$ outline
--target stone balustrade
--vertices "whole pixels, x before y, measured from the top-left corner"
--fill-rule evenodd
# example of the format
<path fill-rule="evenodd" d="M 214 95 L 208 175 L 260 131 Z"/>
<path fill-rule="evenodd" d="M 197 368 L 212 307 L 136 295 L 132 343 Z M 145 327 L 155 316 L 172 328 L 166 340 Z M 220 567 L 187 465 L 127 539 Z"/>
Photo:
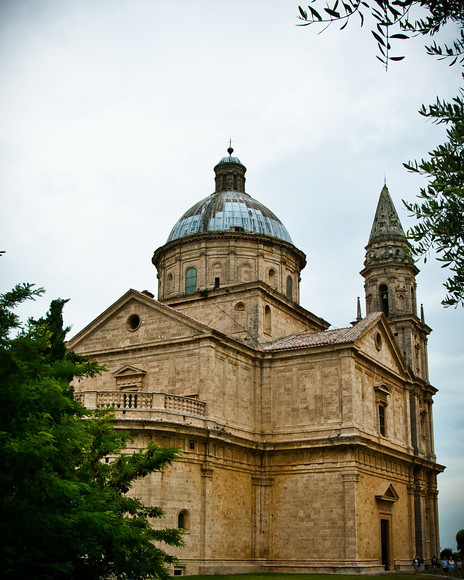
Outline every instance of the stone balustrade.
<path fill-rule="evenodd" d="M 88 408 L 94 408 L 103 409 L 114 408 L 116 411 L 120 410 L 127 411 L 131 410 L 150 411 L 166 411 L 186 415 L 204 417 L 206 413 L 206 403 L 193 398 L 163 393 L 132 391 L 85 391 L 74 393 L 75 399 Z"/>

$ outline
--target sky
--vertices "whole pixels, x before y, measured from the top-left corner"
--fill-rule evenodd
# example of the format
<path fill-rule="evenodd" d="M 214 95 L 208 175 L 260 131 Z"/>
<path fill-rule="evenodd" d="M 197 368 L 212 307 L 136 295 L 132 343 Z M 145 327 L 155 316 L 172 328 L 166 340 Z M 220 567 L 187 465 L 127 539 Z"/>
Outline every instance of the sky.
<path fill-rule="evenodd" d="M 422 104 L 457 95 L 461 71 L 426 55 L 421 37 L 394 46 L 394 54 L 407 56 L 386 71 L 376 57 L 376 44 L 367 24 L 362 29 L 353 21 L 343 32 L 334 27 L 320 34 L 313 27 L 298 27 L 298 0 L 58 0 L 0 0 L 0 250 L 0 293 L 20 282 L 32 282 L 47 289 L 44 297 L 21 308 L 21 316 L 42 316 L 53 298 L 69 298 L 64 317 L 74 335 L 129 289 L 156 291 L 156 272 L 150 259 L 185 210 L 214 191 L 214 166 L 226 153 L 230 138 L 236 154 L 247 168 L 247 192 L 273 211 L 287 227 L 295 245 L 306 253 L 308 264 L 302 273 L 301 305 L 337 327 L 348 326 L 356 316 L 356 299 L 363 296 L 363 278 L 359 275 L 380 191 L 386 182 L 405 230 L 415 224 L 401 200 L 413 201 L 425 179 L 407 172 L 402 163 L 421 158 L 445 139 L 444 128 L 431 123 L 416 113 Z M 438 390 L 433 407 L 437 460 L 447 468 L 439 477 L 440 545 L 455 549 L 455 534 L 464 527 L 464 447 L 463 443 L 464 309 L 443 309 L 445 273 L 431 255 L 426 263 L 418 262 L 418 302 L 424 305 L 426 322 L 434 329 L 429 339 L 430 381 Z M 453 38 L 453 29 L 445 32 L 443 38 Z"/>

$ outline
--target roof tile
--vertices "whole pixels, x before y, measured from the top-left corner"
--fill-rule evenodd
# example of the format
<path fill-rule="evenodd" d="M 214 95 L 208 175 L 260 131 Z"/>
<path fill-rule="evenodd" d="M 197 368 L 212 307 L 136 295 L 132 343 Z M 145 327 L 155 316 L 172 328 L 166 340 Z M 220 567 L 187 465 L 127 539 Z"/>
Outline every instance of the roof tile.
<path fill-rule="evenodd" d="M 328 330 L 314 333 L 304 333 L 292 336 L 279 340 L 272 344 L 267 345 L 263 347 L 264 351 L 270 352 L 295 349 L 348 343 L 356 341 L 371 324 L 382 317 L 382 313 L 375 312 L 368 315 L 353 326 L 344 328 Z"/>

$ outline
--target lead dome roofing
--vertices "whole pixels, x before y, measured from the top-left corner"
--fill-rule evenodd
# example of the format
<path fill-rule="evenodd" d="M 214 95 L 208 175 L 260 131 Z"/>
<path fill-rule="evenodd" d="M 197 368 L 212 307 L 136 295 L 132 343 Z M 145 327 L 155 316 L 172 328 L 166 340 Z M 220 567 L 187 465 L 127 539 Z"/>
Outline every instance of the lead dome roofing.
<path fill-rule="evenodd" d="M 168 238 L 168 242 L 191 234 L 215 231 L 226 231 L 238 227 L 247 232 L 254 232 L 275 237 L 283 240 L 292 243 L 291 237 L 283 224 L 270 210 L 247 194 L 242 192 L 231 191 L 214 193 L 202 200 L 186 211 L 173 228 Z"/>
<path fill-rule="evenodd" d="M 291 238 L 286 228 L 275 214 L 244 191 L 227 189 L 223 191 L 217 191 L 198 202 L 183 214 L 172 229 L 168 238 L 168 242 L 193 234 L 216 231 L 227 231 L 235 228 L 239 228 L 246 232 L 258 233 L 274 237 L 292 243 Z M 233 157 L 230 155 L 222 158 L 215 168 L 216 178 L 229 170 L 232 166 L 244 176 L 246 169 L 237 157 Z"/>

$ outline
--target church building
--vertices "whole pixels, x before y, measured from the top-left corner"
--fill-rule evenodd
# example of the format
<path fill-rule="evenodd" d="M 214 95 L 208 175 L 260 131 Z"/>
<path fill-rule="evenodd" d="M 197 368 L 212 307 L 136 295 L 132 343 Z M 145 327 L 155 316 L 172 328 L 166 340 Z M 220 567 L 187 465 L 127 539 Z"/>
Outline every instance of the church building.
<path fill-rule="evenodd" d="M 436 389 L 428 382 L 427 337 L 431 330 L 417 311 L 416 288 L 417 268 L 386 185 L 381 191 L 361 273 L 365 281 L 366 316 L 362 319 L 359 304 L 357 320 L 346 328 L 332 329 L 327 321 L 300 306 L 300 277 L 307 260 L 275 214 L 244 191 L 246 169 L 230 148 L 215 168 L 215 191 L 186 211 L 173 227 L 166 243 L 155 251 L 152 260 L 158 279 L 157 300 L 151 292 L 130 290 L 69 341 L 68 348 L 106 364 L 108 373 L 74 382 L 75 396 L 88 408 L 115 408 L 116 425 L 133 434 L 132 449 L 141 449 L 150 441 L 180 447 L 183 456 L 162 472 L 151 474 L 135 484 L 133 491 L 145 504 L 161 506 L 166 516 L 154 525 L 184 529 L 185 547 L 167 549 L 179 558 L 173 575 L 263 572 L 378 572 L 384 570 L 411 570 L 411 559 L 417 554 L 426 561 L 439 552 L 436 476 L 444 467 L 436 463 L 433 437 L 432 404 Z"/>

